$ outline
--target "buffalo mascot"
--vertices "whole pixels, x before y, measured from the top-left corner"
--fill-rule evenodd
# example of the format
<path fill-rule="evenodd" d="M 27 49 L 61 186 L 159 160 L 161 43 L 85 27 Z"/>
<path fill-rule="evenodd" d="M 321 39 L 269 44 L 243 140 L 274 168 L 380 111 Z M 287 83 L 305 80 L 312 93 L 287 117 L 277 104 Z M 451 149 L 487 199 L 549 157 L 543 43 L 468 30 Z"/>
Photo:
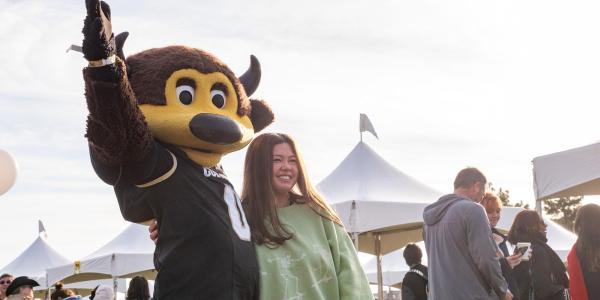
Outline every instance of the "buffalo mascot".
<path fill-rule="evenodd" d="M 224 154 L 241 149 L 250 142 L 254 135 L 272 122 L 274 117 L 270 109 L 264 102 L 247 98 L 258 88 L 261 72 L 258 60 L 252 55 L 249 69 L 239 78 L 221 61 L 205 51 L 183 46 L 171 46 L 146 50 L 126 58 L 122 51 L 127 32 L 113 36 L 110 8 L 106 3 L 96 0 L 86 0 L 87 15 L 84 22 L 82 51 L 89 64 L 83 71 L 88 111 L 87 134 L 92 165 L 100 178 L 114 188 L 123 217 L 128 221 L 140 223 L 156 219 L 160 233 L 154 256 L 154 264 L 158 271 L 155 284 L 154 299 L 253 299 L 257 297 L 258 267 L 247 221 L 237 194 L 219 166 L 219 161 Z"/>

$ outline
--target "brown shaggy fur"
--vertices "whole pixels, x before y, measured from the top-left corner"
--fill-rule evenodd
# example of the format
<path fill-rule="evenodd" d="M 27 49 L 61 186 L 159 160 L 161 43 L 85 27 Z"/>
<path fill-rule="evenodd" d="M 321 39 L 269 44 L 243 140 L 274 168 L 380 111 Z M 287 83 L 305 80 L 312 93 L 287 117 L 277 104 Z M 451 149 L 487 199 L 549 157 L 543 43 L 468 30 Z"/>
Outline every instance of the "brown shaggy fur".
<path fill-rule="evenodd" d="M 270 107 L 266 103 L 265 101 L 261 100 L 250 99 L 251 105 L 251 111 L 250 118 L 254 128 L 254 132 L 259 132 L 274 121 L 274 115 Z"/>
<path fill-rule="evenodd" d="M 85 68 L 83 72 L 85 81 L 86 97 L 89 113 L 87 123 L 87 136 L 92 154 L 108 166 L 116 166 L 127 161 L 131 162 L 141 160 L 151 149 L 153 138 L 148 128 L 143 115 L 136 102 L 135 97 L 128 81 L 123 79 L 126 73 L 123 61 L 118 58 L 116 66 L 107 66 L 99 68 Z"/>
<path fill-rule="evenodd" d="M 165 84 L 170 75 L 177 70 L 189 68 L 197 70 L 205 74 L 216 72 L 222 73 L 230 80 L 234 87 L 239 102 L 237 114 L 241 116 L 250 114 L 250 103 L 242 85 L 232 71 L 222 62 L 210 53 L 197 49 L 184 46 L 169 46 L 162 48 L 154 48 L 132 55 L 127 58 L 128 74 L 131 85 L 139 103 L 146 104 L 164 105 L 166 102 L 164 88 L 165 90 Z"/>
<path fill-rule="evenodd" d="M 161 105 L 166 102 L 164 91 L 165 82 L 174 71 L 185 68 L 194 68 L 205 73 L 220 72 L 227 76 L 233 84 L 239 100 L 238 115 L 249 115 L 255 131 L 260 131 L 273 121 L 274 116 L 267 103 L 257 100 L 249 100 L 240 82 L 228 68 L 215 57 L 201 50 L 180 46 L 173 46 L 164 48 L 152 49 L 134 55 L 127 59 L 127 71 L 123 60 L 117 59 L 116 65 L 97 68 L 85 68 L 83 72 L 85 81 L 86 97 L 89 112 L 86 135 L 92 154 L 107 166 L 115 166 L 128 162 L 138 161 L 151 151 L 153 137 L 138 106 L 145 103 Z"/>

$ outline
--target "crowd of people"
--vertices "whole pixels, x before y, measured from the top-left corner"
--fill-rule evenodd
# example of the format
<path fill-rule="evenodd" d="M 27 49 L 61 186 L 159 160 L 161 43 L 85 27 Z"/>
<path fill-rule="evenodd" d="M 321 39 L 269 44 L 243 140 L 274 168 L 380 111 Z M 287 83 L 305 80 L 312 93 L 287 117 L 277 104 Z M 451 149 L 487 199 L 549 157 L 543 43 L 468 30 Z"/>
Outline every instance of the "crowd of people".
<path fill-rule="evenodd" d="M 508 299 L 531 300 L 561 300 L 566 299 L 583 300 L 600 299 L 600 206 L 593 204 L 583 205 L 576 214 L 574 230 L 578 237 L 569 254 L 566 265 L 548 244 L 546 225 L 539 213 L 529 210 L 523 210 L 517 214 L 506 236 L 496 228 L 501 215 L 502 203 L 496 195 L 486 192 L 487 179 L 482 172 L 475 168 L 466 168 L 457 174 L 454 184 L 454 193 L 445 195 L 424 210 L 424 240 L 429 262 L 429 268 L 420 265 L 420 255 L 418 260 L 412 259 L 415 245 L 408 245 L 404 251 L 407 264 L 412 267 L 403 280 L 403 299 Z M 513 252 L 507 242 L 514 246 Z"/>
<path fill-rule="evenodd" d="M 424 214 L 424 237 L 430 268 L 421 264 L 422 252 L 416 244 L 409 244 L 403 252 L 409 269 L 402 284 L 402 299 L 517 299 L 526 300 L 549 299 L 600 299 L 593 286 L 599 286 L 598 271 L 593 262 L 600 256 L 599 233 L 591 231 L 582 235 L 586 228 L 593 228 L 590 221 L 580 221 L 594 218 L 592 213 L 584 213 L 599 207 L 593 203 L 585 206 L 578 213 L 575 231 L 581 235 L 572 251 L 571 257 L 593 263 L 580 265 L 582 284 L 579 288 L 587 291 L 587 298 L 576 297 L 578 290 L 570 285 L 566 267 L 554 251 L 547 245 L 546 228 L 542 218 L 534 211 L 524 210 L 517 215 L 507 236 L 496 228 L 501 215 L 502 203 L 494 193 L 486 193 L 487 179 L 477 168 L 465 168 L 456 176 L 454 193 L 445 196 L 426 208 Z M 297 148 L 290 136 L 283 134 L 267 133 L 259 136 L 250 144 L 246 157 L 242 198 L 242 204 L 248 217 L 259 262 L 261 299 L 287 299 L 300 291 L 308 299 L 372 299 L 364 273 L 360 267 L 353 247 L 336 214 L 312 186 Z M 328 272 L 336 275 L 325 283 L 320 279 Z M 150 229 L 152 238 L 156 241 L 158 234 L 155 224 Z M 515 251 L 512 245 L 528 245 Z M 290 289 L 289 279 L 294 279 L 294 289 Z M 600 220 L 600 213 L 594 219 Z"/>
<path fill-rule="evenodd" d="M 2 274 L 0 277 L 0 300 L 34 300 L 34 288 L 40 284 L 35 280 L 26 276 L 15 277 L 10 274 Z M 135 276 L 130 281 L 125 300 L 150 300 L 151 298 L 147 279 L 141 276 Z M 83 299 L 81 295 L 77 295 L 73 290 L 64 287 L 62 282 L 54 284 L 52 293 L 50 295 L 50 300 L 79 300 Z M 93 300 L 115 300 L 115 293 L 112 287 L 107 285 L 97 285 L 91 292 L 88 299 Z"/>
<path fill-rule="evenodd" d="M 567 267 L 547 243 L 546 224 L 536 211 L 524 210 L 518 213 L 507 235 L 496 228 L 501 215 L 502 203 L 496 195 L 486 192 L 487 180 L 483 173 L 475 168 L 466 168 L 458 173 L 454 182 L 454 192 L 444 196 L 425 208 L 423 234 L 429 267 L 422 265 L 422 250 L 415 244 L 406 245 L 403 255 L 410 269 L 402 281 L 402 299 L 457 299 L 492 299 L 547 300 L 562 299 L 587 300 L 600 299 L 600 206 L 593 204 L 584 205 L 577 213 L 574 230 L 579 236 L 569 255 Z M 248 148 L 245 161 L 242 202 L 251 230 L 260 272 L 260 299 L 292 299 L 297 296 L 306 299 L 373 299 L 373 295 L 352 243 L 337 214 L 311 184 L 305 165 L 293 139 L 286 134 L 264 133 L 255 138 Z M 34 280 L 23 276 L 15 278 L 5 273 L 0 279 L 0 300 L 32 299 L 34 287 L 38 285 Z M 126 299 L 150 300 L 147 282 L 142 276 L 132 279 Z M 112 299 L 114 293 L 111 287 L 99 286 L 94 290 L 90 299 L 100 300 Z M 52 300 L 72 300 L 79 296 L 57 284 Z M 150 227 L 151 237 L 156 243 L 159 237 L 157 225 L 153 223 Z"/>

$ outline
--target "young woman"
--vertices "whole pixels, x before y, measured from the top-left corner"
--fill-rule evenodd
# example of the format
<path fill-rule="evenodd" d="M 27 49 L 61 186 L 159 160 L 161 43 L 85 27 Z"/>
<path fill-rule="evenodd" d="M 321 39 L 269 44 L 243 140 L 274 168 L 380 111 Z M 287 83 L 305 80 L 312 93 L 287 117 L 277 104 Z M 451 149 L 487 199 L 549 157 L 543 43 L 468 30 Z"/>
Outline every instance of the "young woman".
<path fill-rule="evenodd" d="M 519 213 L 515 218 L 508 235 L 508 239 L 511 244 L 515 245 L 519 242 L 530 242 L 532 250 L 530 259 L 522 262 L 513 269 L 520 293 L 519 299 L 524 300 L 564 300 L 569 286 L 569 280 L 566 274 L 566 269 L 563 263 L 556 253 L 547 245 L 546 230 L 546 226 L 541 217 L 534 211 L 526 210 Z"/>
<path fill-rule="evenodd" d="M 519 300 L 519 292 L 518 285 L 514 276 L 512 268 L 518 265 L 521 261 L 522 254 L 511 255 L 508 249 L 507 242 L 507 237 L 496 228 L 497 225 L 501 216 L 502 204 L 501 200 L 494 194 L 489 192 L 485 194 L 480 203 L 484 207 L 490 223 L 493 238 L 501 252 L 499 254 L 501 267 L 503 276 L 509 285 L 509 289 L 513 295 L 513 300 Z"/>
<path fill-rule="evenodd" d="M 309 181 L 304 164 L 292 138 L 285 134 L 265 133 L 255 138 L 248 148 L 245 163 L 242 202 L 249 221 L 257 255 L 260 273 L 260 299 L 268 299 L 373 299 L 366 277 L 359 263 L 355 249 L 339 218 Z"/>
<path fill-rule="evenodd" d="M 4 300 L 7 297 L 6 292 L 6 291 L 8 287 L 11 283 L 14 278 L 12 275 L 5 273 L 0 276 L 0 300 Z"/>
<path fill-rule="evenodd" d="M 354 247 L 339 218 L 310 182 L 303 162 L 292 138 L 285 134 L 265 133 L 253 139 L 248 148 L 245 161 L 242 202 L 251 230 L 252 239 L 255 244 L 260 274 L 260 299 L 267 300 L 277 299 L 352 300 L 373 299 L 366 276 L 360 264 Z M 157 241 L 158 235 L 156 225 L 152 224 L 149 229 L 153 240 Z"/>
<path fill-rule="evenodd" d="M 567 262 L 567 267 L 571 283 L 570 288 L 571 298 L 575 300 L 585 300 L 600 299 L 600 206 L 593 204 L 588 204 L 581 207 L 577 212 L 574 226 L 574 230 L 578 237 L 576 242 L 568 255 Z"/>

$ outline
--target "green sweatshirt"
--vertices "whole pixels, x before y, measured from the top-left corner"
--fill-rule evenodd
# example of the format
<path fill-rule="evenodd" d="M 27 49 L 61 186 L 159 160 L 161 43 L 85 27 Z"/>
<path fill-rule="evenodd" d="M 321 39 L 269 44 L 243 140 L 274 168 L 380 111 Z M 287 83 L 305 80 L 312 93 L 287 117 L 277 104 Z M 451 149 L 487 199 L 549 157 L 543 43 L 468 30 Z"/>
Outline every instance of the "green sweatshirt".
<path fill-rule="evenodd" d="M 360 264 L 354 247 L 344 228 L 335 223 L 320 216 L 308 206 L 303 204 L 294 204 L 288 207 L 278 209 L 279 219 L 294 236 L 276 248 L 272 249 L 264 245 L 255 245 L 260 271 L 260 299 L 267 300 L 319 300 L 374 299 L 365 274 Z"/>

